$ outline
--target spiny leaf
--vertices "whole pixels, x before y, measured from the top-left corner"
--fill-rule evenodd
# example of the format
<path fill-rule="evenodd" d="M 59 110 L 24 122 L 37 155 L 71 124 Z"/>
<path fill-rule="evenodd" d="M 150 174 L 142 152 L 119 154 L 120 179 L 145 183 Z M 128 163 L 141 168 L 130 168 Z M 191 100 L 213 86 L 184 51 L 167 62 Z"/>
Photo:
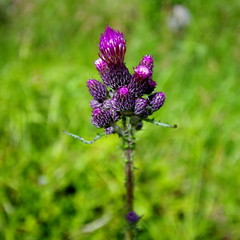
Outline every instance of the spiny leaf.
<path fill-rule="evenodd" d="M 97 135 L 92 141 L 88 141 L 81 137 L 77 135 L 70 133 L 66 131 L 63 131 L 64 133 L 78 140 L 79 140 L 85 144 L 91 144 L 93 143 L 105 135 L 107 134 L 105 133 L 97 134 Z"/>

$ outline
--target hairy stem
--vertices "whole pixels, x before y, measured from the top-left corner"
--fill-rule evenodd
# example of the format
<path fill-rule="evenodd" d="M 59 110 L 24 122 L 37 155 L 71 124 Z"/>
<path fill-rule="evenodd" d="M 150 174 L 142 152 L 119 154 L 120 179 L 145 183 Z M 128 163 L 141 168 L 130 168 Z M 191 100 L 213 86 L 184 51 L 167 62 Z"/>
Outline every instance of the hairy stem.
<path fill-rule="evenodd" d="M 132 149 L 125 149 L 124 153 L 125 153 L 126 160 L 125 165 L 125 176 L 126 180 L 125 184 L 126 188 L 126 211 L 128 212 L 133 211 L 133 207 L 134 191 L 134 183 L 133 168 L 132 153 Z"/>
<path fill-rule="evenodd" d="M 132 211 L 133 211 L 134 201 L 134 183 L 133 162 L 133 152 L 135 144 L 134 139 L 134 137 L 130 121 L 126 121 L 129 119 L 125 119 L 123 122 L 123 126 L 125 133 L 125 137 L 123 140 L 124 151 L 125 163 L 125 170 L 124 168 L 125 176 L 125 186 L 126 190 L 125 203 L 125 212 L 126 214 Z M 133 240 L 134 238 L 134 230 L 133 226 L 129 223 L 129 225 L 126 231 L 126 240 Z"/>

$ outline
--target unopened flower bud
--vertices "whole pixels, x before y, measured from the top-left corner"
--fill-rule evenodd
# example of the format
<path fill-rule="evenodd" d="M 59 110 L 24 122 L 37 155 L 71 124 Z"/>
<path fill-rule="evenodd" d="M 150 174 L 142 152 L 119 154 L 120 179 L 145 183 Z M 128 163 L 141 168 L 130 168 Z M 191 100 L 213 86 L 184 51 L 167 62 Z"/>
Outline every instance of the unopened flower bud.
<path fill-rule="evenodd" d="M 159 92 L 155 93 L 149 96 L 149 100 L 150 106 L 152 112 L 156 111 L 161 108 L 164 103 L 165 99 L 165 94 L 162 92 Z"/>
<path fill-rule="evenodd" d="M 103 81 L 105 85 L 115 90 L 119 89 L 120 87 L 128 85 L 131 79 L 131 76 L 128 69 L 127 68 L 124 64 L 121 64 L 117 65 L 113 65 L 109 66 L 109 70 L 107 71 L 102 75 L 101 76 Z"/>
<path fill-rule="evenodd" d="M 143 65 L 149 68 L 151 72 L 153 69 L 154 64 L 153 66 L 154 61 L 152 56 L 150 55 L 145 55 L 140 62 L 139 66 L 140 65 Z"/>
<path fill-rule="evenodd" d="M 145 79 L 151 76 L 152 73 L 151 72 L 149 68 L 143 65 L 141 65 L 137 66 L 134 70 L 134 75 L 135 79 L 136 79 L 140 81 Z"/>
<path fill-rule="evenodd" d="M 107 110 L 101 108 L 97 108 L 92 111 L 92 122 L 94 126 L 98 128 L 102 128 L 105 127 L 103 128 L 109 127 L 112 119 L 111 118 L 110 112 Z"/>
<path fill-rule="evenodd" d="M 147 115 L 147 109 L 148 103 L 146 99 L 142 98 L 137 98 L 135 102 L 134 114 L 139 115 Z"/>
<path fill-rule="evenodd" d="M 117 111 L 123 112 L 128 111 L 132 111 L 134 108 L 135 102 L 134 97 L 131 93 L 129 89 L 126 87 L 121 87 L 116 93 L 113 100 L 113 108 Z"/>
<path fill-rule="evenodd" d="M 151 77 L 152 73 L 149 68 L 143 65 L 139 65 L 134 69 L 134 73 L 129 85 L 128 86 L 132 94 L 136 97 L 141 97 L 146 91 L 149 85 L 148 82 L 149 77 Z"/>
<path fill-rule="evenodd" d="M 126 214 L 126 219 L 129 223 L 133 224 L 139 221 L 140 219 L 140 217 L 133 211 L 131 211 Z"/>
<path fill-rule="evenodd" d="M 103 74 L 108 70 L 108 66 L 107 63 L 100 58 L 98 58 L 94 63 L 96 68 L 100 74 L 104 73 Z"/>
<path fill-rule="evenodd" d="M 94 99 L 101 102 L 106 99 L 108 92 L 105 85 L 102 83 L 94 79 L 91 79 L 87 81 L 87 86 L 89 90 L 90 93 Z"/>

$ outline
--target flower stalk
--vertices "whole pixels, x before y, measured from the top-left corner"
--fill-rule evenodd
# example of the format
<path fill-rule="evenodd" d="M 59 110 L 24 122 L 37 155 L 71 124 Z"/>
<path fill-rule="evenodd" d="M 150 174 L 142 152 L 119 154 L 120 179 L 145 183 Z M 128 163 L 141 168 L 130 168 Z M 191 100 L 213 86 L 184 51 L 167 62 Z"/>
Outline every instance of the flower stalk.
<path fill-rule="evenodd" d="M 123 119 L 123 130 L 125 134 L 126 137 L 122 137 L 123 143 L 124 159 L 124 163 L 125 185 L 125 191 L 126 189 L 125 198 L 125 214 L 127 222 L 128 225 L 126 229 L 125 236 L 126 240 L 131 240 L 136 239 L 137 230 L 136 222 L 133 222 L 129 219 L 127 217 L 129 213 L 134 213 L 134 166 L 133 157 L 135 146 L 135 142 L 134 131 L 129 117 Z"/>
<path fill-rule="evenodd" d="M 123 138 L 123 145 L 125 161 L 124 160 L 125 168 L 125 177 L 126 195 L 126 214 L 131 211 L 133 211 L 134 188 L 133 166 L 133 153 L 135 145 L 133 133 L 130 123 L 128 121 L 128 124 L 124 124 L 124 130 L 126 133 L 127 138 Z"/>
<path fill-rule="evenodd" d="M 126 190 L 125 201 L 125 215 L 127 216 L 128 213 L 133 212 L 134 204 L 134 175 L 132 154 L 133 150 L 132 148 L 127 148 L 124 150 L 125 156 L 125 160 L 126 158 L 125 165 L 125 186 Z M 128 226 L 127 226 L 125 234 L 126 240 L 133 240 L 136 236 L 136 224 L 133 225 L 132 223 L 128 221 Z"/>

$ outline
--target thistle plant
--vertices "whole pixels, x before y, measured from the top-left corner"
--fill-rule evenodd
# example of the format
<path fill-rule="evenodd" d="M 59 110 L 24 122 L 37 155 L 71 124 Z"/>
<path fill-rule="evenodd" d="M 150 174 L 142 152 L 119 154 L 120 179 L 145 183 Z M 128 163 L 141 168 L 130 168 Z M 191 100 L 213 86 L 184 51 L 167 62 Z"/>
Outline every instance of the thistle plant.
<path fill-rule="evenodd" d="M 125 192 L 124 217 L 127 225 L 125 235 L 127 240 L 137 239 L 138 233 L 138 223 L 141 218 L 134 210 L 134 170 L 133 153 L 135 149 L 135 132 L 141 130 L 144 122 L 149 122 L 164 127 L 175 128 L 178 126 L 155 121 L 151 116 L 156 111 L 162 107 L 165 101 L 165 94 L 162 92 L 154 92 L 157 84 L 152 78 L 154 63 L 153 57 L 150 55 L 143 56 L 138 65 L 133 69 L 133 73 L 131 74 L 125 64 L 124 59 L 126 51 L 126 41 L 122 33 L 107 26 L 104 33 L 100 35 L 99 52 L 99 57 L 95 62 L 95 66 L 100 75 L 102 82 L 91 78 L 87 82 L 87 87 L 92 97 L 90 104 L 92 111 L 92 124 L 97 128 L 104 129 L 102 133 L 97 135 L 92 141 L 87 141 L 81 137 L 74 134 L 69 133 L 65 131 L 65 133 L 87 144 L 93 143 L 104 135 L 116 134 L 122 139 L 122 147 L 124 154 L 124 162 L 125 184 L 126 194 Z"/>

